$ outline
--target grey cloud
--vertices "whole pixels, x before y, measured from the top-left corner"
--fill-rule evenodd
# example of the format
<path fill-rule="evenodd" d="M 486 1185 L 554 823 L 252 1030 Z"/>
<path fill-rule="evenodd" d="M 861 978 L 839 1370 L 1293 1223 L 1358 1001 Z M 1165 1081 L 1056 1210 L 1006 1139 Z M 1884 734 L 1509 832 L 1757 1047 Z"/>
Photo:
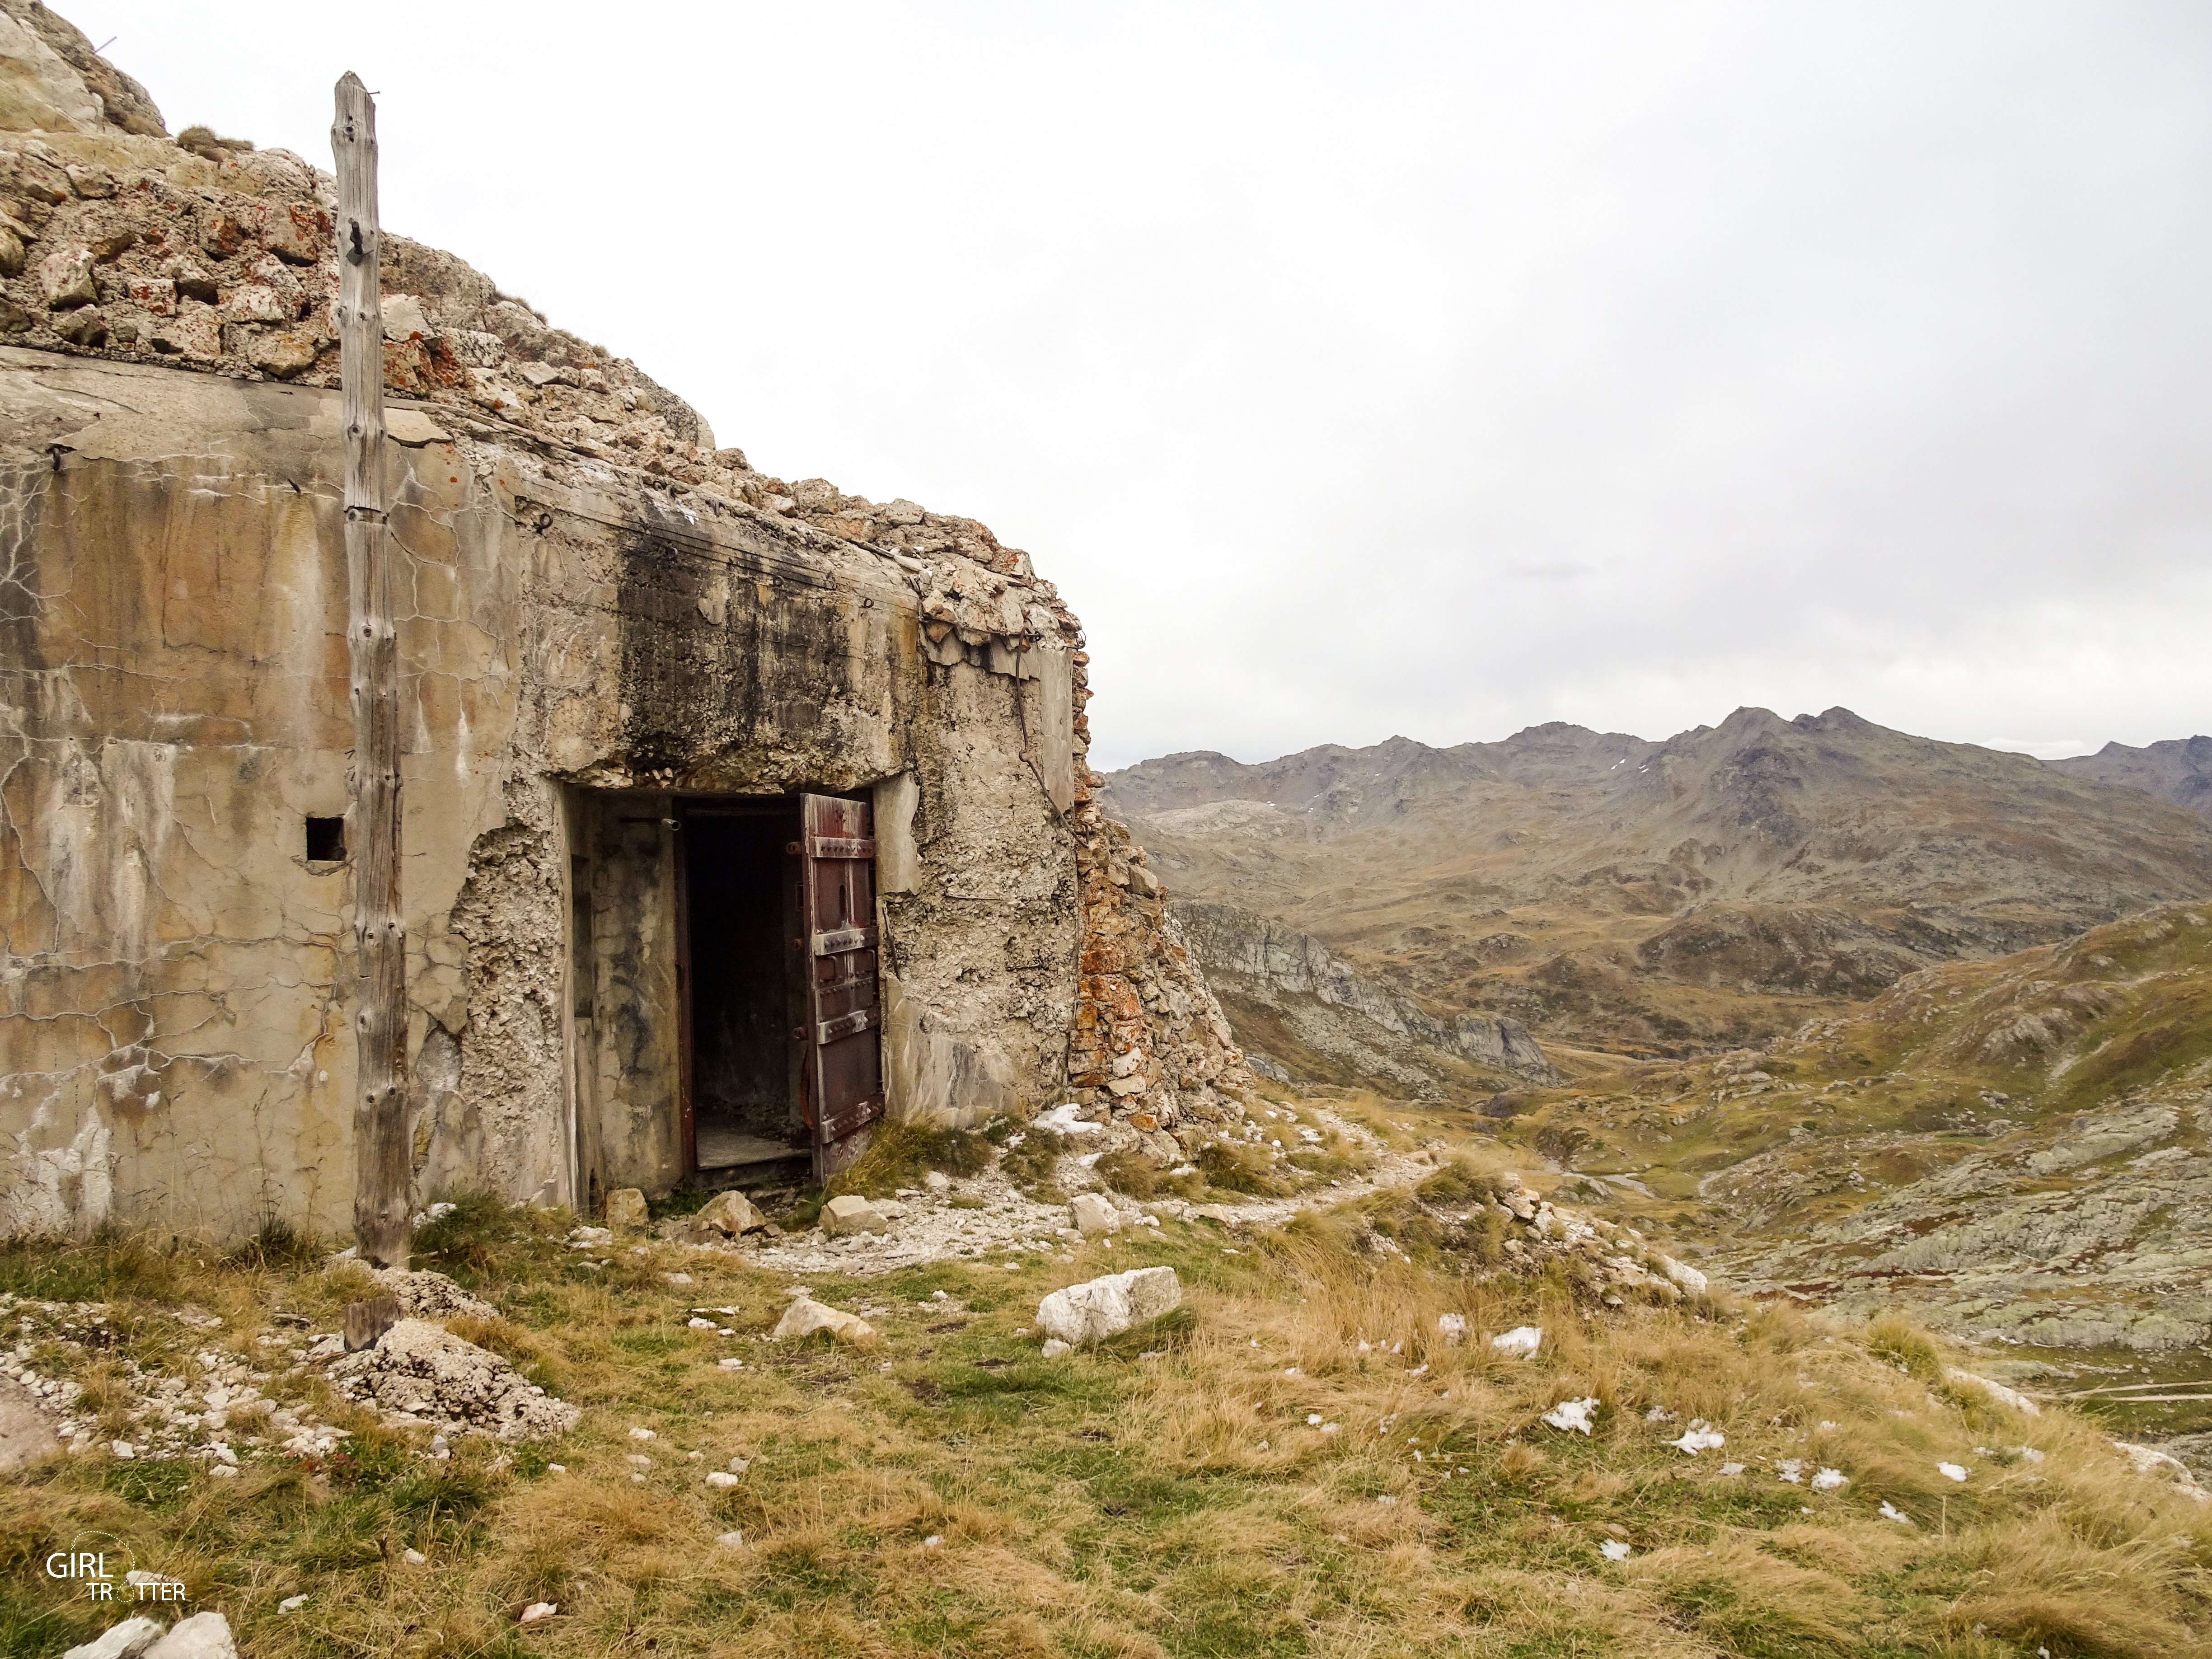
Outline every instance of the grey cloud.
<path fill-rule="evenodd" d="M 386 218 L 456 251 L 688 395 L 765 468 L 975 514 L 1035 553 L 1091 626 L 1099 763 L 1205 746 L 1251 757 L 1401 732 L 1442 744 L 1556 718 L 1659 737 L 1749 705 L 1852 708 L 1885 726 L 2020 746 L 2149 741 L 2202 728 L 2212 676 L 2199 636 L 2212 593 L 2212 11 L 2146 1 L 1394 6 L 898 6 L 385 7 L 373 37 L 297 9 L 244 3 L 224 31 L 146 0 L 112 0 L 93 24 L 176 113 L 322 156 L 328 93 L 299 66 L 357 67 L 381 89 Z"/>

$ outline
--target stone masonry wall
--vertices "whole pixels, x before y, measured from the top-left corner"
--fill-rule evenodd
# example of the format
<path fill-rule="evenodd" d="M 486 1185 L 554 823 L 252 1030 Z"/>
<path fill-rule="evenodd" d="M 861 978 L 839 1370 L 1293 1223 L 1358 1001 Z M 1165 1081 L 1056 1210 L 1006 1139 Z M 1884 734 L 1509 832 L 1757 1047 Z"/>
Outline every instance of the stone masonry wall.
<path fill-rule="evenodd" d="M 1183 1151 L 1193 1151 L 1208 1137 L 1204 1127 L 1243 1117 L 1242 1104 L 1254 1081 L 1210 988 L 1166 912 L 1166 890 L 1126 828 L 1087 800 L 1076 812 L 1084 909 L 1084 939 L 1079 995 L 1069 1059 L 1070 1086 L 1118 1120 L 1150 1136 L 1165 1135 Z M 1163 1139 L 1153 1144 L 1162 1156 L 1176 1153 Z"/>

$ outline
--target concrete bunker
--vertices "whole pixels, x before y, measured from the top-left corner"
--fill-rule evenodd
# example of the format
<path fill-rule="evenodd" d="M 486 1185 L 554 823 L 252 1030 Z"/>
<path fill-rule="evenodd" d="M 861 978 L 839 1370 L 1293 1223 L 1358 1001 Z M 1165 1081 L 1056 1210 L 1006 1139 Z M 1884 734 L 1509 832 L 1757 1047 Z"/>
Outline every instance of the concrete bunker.
<path fill-rule="evenodd" d="M 1250 1078 L 1137 852 L 1093 799 L 1082 625 L 1025 555 L 973 520 L 763 475 L 636 366 L 550 325 L 456 258 L 386 234 L 382 303 L 404 795 L 398 918 L 406 939 L 404 1080 L 413 1195 L 466 1190 L 592 1212 L 610 1188 L 735 1181 L 749 1170 L 834 1167 L 884 1115 L 963 1125 L 1071 1101 L 1171 1158 L 1237 1115 Z M 80 87 L 67 106 L 0 110 L 0 520 L 9 530 L 0 584 L 0 1234 L 85 1234 L 107 1224 L 234 1238 L 272 1217 L 325 1236 L 349 1231 L 356 1185 L 354 878 L 342 473 L 331 179 L 283 150 L 215 160 L 169 142 L 149 101 L 125 125 Z M 41 58 L 41 86 L 79 74 Z"/>

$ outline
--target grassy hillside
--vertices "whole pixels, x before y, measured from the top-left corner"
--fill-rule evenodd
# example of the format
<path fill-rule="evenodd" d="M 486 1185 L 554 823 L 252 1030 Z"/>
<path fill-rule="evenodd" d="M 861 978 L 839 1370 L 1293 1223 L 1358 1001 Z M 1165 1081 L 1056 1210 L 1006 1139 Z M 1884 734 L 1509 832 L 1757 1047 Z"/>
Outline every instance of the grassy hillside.
<path fill-rule="evenodd" d="M 120 1435 L 122 1367 L 195 1378 L 226 1353 L 269 1367 L 269 1392 L 319 1407 L 353 1437 L 327 1458 L 252 1455 L 234 1479 L 194 1464 L 71 1456 L 0 1490 L 0 1653 L 49 1655 L 105 1623 L 52 1590 L 33 1564 L 96 1528 L 230 1617 L 255 1659 L 347 1654 L 1207 1656 L 1422 1652 L 1492 1656 L 2177 1655 L 2212 1638 L 2212 1510 L 2130 1468 L 2086 1419 L 2056 1409 L 2030 1418 L 1942 1375 L 1938 1352 L 1904 1324 L 1828 1325 L 1781 1307 L 1577 1305 L 1570 1280 L 1490 1272 L 1373 1200 L 1255 1238 L 1178 1224 L 1062 1261 L 965 1261 L 811 1287 L 819 1298 L 865 1310 L 880 1334 L 863 1347 L 765 1341 L 790 1290 L 732 1257 L 657 1243 L 613 1251 L 604 1270 L 562 1244 L 566 1218 L 472 1205 L 432 1233 L 441 1265 L 496 1300 L 501 1317 L 466 1328 L 586 1413 L 566 1441 L 507 1451 L 468 1438 L 438 1462 L 424 1439 L 323 1396 L 316 1372 L 264 1358 L 293 1334 L 280 1310 L 325 1328 L 363 1283 L 356 1268 L 156 1255 L 128 1244 L 9 1249 L 0 1261 L 39 1364 L 106 1397 Z M 1178 1269 L 1186 1308 L 1104 1348 L 1046 1360 L 1029 1332 L 1038 1296 L 1058 1283 L 1156 1261 Z M 1483 1339 L 1525 1322 L 1547 1332 L 1534 1359 L 1506 1358 Z M 110 1340 L 73 1348 L 53 1332 L 93 1301 Z M 1568 1399 L 1595 1400 L 1589 1437 L 1540 1420 Z M 1692 1455 L 1671 1444 L 1695 1419 L 1717 1426 L 1726 1446 Z M 690 1324 L 697 1304 L 724 1309 L 732 1336 Z M 515 1615 L 533 1601 L 560 1610 L 526 1629 Z M 703 1478 L 736 1458 L 743 1473 L 720 1491 Z M 1466 1342 L 1439 1334 L 1443 1314 L 1468 1321 Z"/>
<path fill-rule="evenodd" d="M 2212 1374 L 2212 908 L 2172 904 L 1990 963 L 1945 964 L 1907 977 L 1853 1016 L 1811 1020 L 1788 1041 L 1693 1065 L 1644 1065 L 1561 1089 L 1504 1096 L 1503 1133 L 1578 1173 L 1581 1190 L 1704 1243 L 1741 1284 L 1864 1310 L 1900 1304 L 1952 1330 L 2012 1345 L 2023 1365 L 2104 1367 L 2100 1384 L 2148 1364 L 2163 1383 Z M 2129 1419 L 2166 1428 L 2212 1428 L 2212 1401 L 2161 1400 Z"/>

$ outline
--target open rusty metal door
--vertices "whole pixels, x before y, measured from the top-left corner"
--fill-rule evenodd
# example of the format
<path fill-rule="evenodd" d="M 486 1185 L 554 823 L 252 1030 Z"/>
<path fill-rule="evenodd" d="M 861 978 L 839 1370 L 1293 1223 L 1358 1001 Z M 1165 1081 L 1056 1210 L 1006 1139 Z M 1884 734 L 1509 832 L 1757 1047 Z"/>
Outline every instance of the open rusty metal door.
<path fill-rule="evenodd" d="M 812 1131 L 816 1178 L 821 1180 L 853 1162 L 866 1146 L 866 1128 L 884 1113 L 880 1033 L 881 1024 L 872 808 L 866 802 L 806 794 L 801 797 L 802 837 L 794 848 L 799 861 L 799 902 L 805 1013 L 798 1034 L 805 1116 Z"/>

